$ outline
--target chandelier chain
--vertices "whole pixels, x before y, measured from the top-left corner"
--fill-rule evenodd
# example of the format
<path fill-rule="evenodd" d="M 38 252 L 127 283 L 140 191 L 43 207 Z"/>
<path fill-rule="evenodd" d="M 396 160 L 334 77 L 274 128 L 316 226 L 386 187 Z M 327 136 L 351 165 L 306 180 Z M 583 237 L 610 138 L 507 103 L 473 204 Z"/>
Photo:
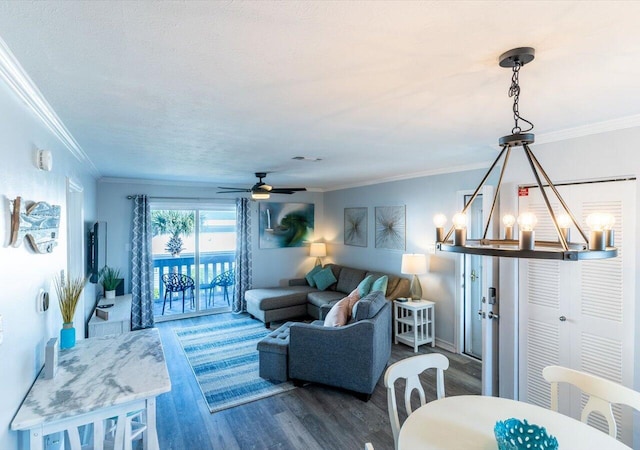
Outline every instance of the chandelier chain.
<path fill-rule="evenodd" d="M 522 66 L 519 61 L 515 61 L 512 69 L 513 71 L 511 83 L 509 90 L 509 97 L 513 97 L 513 112 L 515 125 L 512 129 L 512 134 L 518 134 L 531 131 L 534 127 L 533 123 L 521 116 L 519 112 L 519 98 L 520 94 L 519 77 L 519 71 Z M 523 121 L 530 125 L 529 129 L 523 130 L 519 125 L 519 121 Z"/>

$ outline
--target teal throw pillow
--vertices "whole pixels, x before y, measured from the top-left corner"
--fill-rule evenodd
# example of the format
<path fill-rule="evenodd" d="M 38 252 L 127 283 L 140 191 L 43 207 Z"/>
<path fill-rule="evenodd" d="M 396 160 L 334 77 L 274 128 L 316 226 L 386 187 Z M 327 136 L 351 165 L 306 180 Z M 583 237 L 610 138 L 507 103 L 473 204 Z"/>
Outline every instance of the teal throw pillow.
<path fill-rule="evenodd" d="M 310 286 L 312 287 L 316 287 L 316 284 L 314 278 L 313 278 L 315 274 L 316 274 L 322 270 L 322 266 L 318 265 L 315 265 L 305 276 L 305 278 Z"/>
<path fill-rule="evenodd" d="M 381 291 L 385 296 L 386 294 L 388 282 L 388 276 L 384 275 L 374 281 L 372 286 L 370 292 Z"/>
<path fill-rule="evenodd" d="M 337 280 L 333 274 L 333 273 L 329 267 L 323 269 L 316 273 L 313 277 L 317 288 L 322 291 L 326 290 L 330 286 L 336 282 Z"/>
<path fill-rule="evenodd" d="M 363 279 L 358 285 L 357 287 L 358 293 L 360 298 L 364 298 L 371 290 L 374 280 L 373 275 L 369 275 Z"/>

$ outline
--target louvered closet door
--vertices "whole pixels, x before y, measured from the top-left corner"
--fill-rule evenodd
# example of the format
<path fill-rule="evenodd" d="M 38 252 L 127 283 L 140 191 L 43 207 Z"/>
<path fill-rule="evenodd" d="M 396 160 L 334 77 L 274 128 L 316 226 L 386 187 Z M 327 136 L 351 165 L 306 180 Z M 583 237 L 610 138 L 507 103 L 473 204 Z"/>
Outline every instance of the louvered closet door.
<path fill-rule="evenodd" d="M 541 371 L 546 365 L 557 364 L 595 374 L 630 387 L 633 383 L 635 294 L 635 181 L 619 181 L 613 182 L 562 186 L 558 189 L 587 234 L 586 216 L 597 211 L 612 213 L 616 217 L 615 242 L 620 251 L 618 257 L 606 260 L 572 262 L 521 260 L 519 270 L 520 304 L 520 399 L 546 407 L 550 405 L 549 385 L 542 379 Z M 540 222 L 536 228 L 536 239 L 557 239 L 538 188 L 531 188 L 528 196 L 520 197 L 520 212 L 529 210 L 537 214 Z M 578 419 L 586 400 L 576 391 L 564 385 L 560 391 L 560 411 Z M 618 417 L 620 439 L 627 443 L 631 442 L 631 414 L 617 410 L 613 411 Z M 571 241 L 580 242 L 578 231 L 572 227 Z M 594 425 L 606 429 L 605 421 L 593 421 Z M 554 204 L 554 210 L 558 213 L 558 205 Z"/>

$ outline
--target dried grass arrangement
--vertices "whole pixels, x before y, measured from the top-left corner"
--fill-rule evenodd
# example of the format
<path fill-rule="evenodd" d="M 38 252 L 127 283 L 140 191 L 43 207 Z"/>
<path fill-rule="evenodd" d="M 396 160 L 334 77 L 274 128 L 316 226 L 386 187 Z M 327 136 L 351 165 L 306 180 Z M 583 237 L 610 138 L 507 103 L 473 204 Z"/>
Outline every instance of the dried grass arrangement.
<path fill-rule="evenodd" d="M 61 313 L 63 319 L 63 323 L 72 323 L 77 305 L 81 294 L 86 283 L 86 279 L 82 276 L 65 278 L 63 273 L 59 277 L 55 277 L 54 281 Z"/>

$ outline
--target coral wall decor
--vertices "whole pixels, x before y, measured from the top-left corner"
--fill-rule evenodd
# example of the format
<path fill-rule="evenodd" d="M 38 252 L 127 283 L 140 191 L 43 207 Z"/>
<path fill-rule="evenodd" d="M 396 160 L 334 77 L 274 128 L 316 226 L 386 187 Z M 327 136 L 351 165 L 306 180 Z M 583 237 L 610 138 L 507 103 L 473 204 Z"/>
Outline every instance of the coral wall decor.
<path fill-rule="evenodd" d="M 22 243 L 25 237 L 35 252 L 40 253 L 50 253 L 57 244 L 59 226 L 61 209 L 59 205 L 51 205 L 46 202 L 36 202 L 31 204 L 27 207 L 19 196 L 12 202 L 11 223 L 11 236 L 10 245 L 17 247 Z"/>

